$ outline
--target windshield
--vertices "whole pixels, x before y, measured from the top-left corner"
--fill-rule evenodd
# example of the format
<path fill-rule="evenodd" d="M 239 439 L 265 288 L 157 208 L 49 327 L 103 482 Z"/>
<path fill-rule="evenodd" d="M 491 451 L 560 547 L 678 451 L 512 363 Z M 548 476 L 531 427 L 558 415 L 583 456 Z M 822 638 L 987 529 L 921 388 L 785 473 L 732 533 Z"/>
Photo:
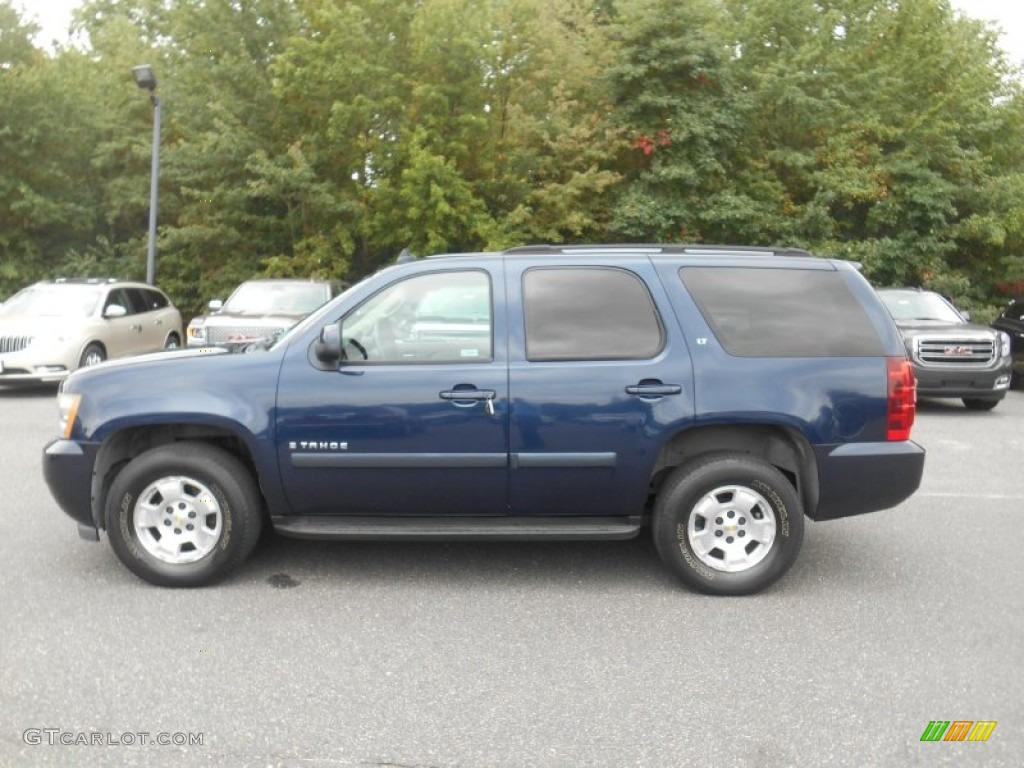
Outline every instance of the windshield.
<path fill-rule="evenodd" d="M 93 314 L 101 297 L 102 289 L 96 286 L 65 284 L 35 285 L 24 289 L 0 306 L 0 315 L 23 315 L 53 317 L 87 317 Z"/>
<path fill-rule="evenodd" d="M 947 301 L 937 294 L 929 292 L 905 291 L 882 291 L 878 293 L 896 321 L 930 321 L 957 324 L 961 324 L 965 321 L 960 315 Z"/>
<path fill-rule="evenodd" d="M 249 282 L 238 287 L 223 306 L 222 311 L 237 314 L 262 315 L 273 314 L 277 312 L 292 314 L 307 314 L 321 305 L 329 298 L 326 286 L 314 283 Z"/>

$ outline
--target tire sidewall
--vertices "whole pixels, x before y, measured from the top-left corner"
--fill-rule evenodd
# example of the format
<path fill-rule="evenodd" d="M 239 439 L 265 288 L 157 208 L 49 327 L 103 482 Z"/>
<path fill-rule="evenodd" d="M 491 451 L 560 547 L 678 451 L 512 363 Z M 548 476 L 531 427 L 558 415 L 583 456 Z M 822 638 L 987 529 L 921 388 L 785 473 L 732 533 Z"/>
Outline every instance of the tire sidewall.
<path fill-rule="evenodd" d="M 654 520 L 654 536 L 659 553 L 668 567 L 687 584 L 705 593 L 728 595 L 750 594 L 762 590 L 776 581 L 791 567 L 801 547 L 803 531 L 803 509 L 795 489 L 778 470 L 760 461 L 743 457 L 724 456 L 696 462 L 678 469 L 670 476 L 656 502 Z M 766 500 L 776 523 L 776 535 L 770 551 L 759 563 L 742 572 L 727 572 L 715 569 L 701 561 L 691 544 L 687 533 L 690 519 L 699 500 L 713 490 L 727 485 L 745 487 L 757 493 Z"/>
<path fill-rule="evenodd" d="M 105 351 L 100 345 L 95 342 L 89 342 L 80 355 L 78 367 L 81 368 L 86 368 L 91 366 L 87 361 L 91 352 L 97 353 L 100 359 L 95 363 L 90 364 L 92 365 L 96 365 L 106 360 L 106 355 Z"/>
<path fill-rule="evenodd" d="M 187 455 L 178 445 L 152 449 L 127 465 L 116 478 L 107 497 L 106 520 L 108 536 L 115 553 L 128 568 L 147 581 L 164 586 L 200 586 L 219 579 L 248 553 L 258 534 L 260 516 L 253 506 L 260 504 L 233 472 L 246 470 L 227 453 L 200 445 L 189 446 Z M 164 562 L 147 551 L 140 541 L 134 526 L 134 511 L 141 492 L 159 478 L 174 475 L 189 477 L 203 484 L 216 499 L 222 514 L 222 533 L 213 550 L 195 562 L 178 564 Z M 257 532 L 245 530 L 255 525 Z"/>

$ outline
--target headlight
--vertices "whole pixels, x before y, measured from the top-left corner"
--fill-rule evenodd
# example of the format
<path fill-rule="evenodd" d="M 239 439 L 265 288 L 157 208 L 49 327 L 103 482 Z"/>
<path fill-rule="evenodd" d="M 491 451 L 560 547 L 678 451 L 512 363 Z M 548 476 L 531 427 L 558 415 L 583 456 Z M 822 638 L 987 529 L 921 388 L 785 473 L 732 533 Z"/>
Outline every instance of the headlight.
<path fill-rule="evenodd" d="M 999 332 L 1000 342 L 1001 356 L 1005 358 L 1009 356 L 1011 352 L 1011 340 L 1009 335 L 1004 332 Z"/>
<path fill-rule="evenodd" d="M 195 323 L 193 322 L 187 327 L 186 332 L 188 339 L 203 342 L 206 338 L 206 330 L 202 323 Z"/>
<path fill-rule="evenodd" d="M 42 347 L 64 347 L 69 343 L 71 336 L 60 333 L 56 333 L 51 335 L 46 334 L 36 335 L 29 346 Z"/>
<path fill-rule="evenodd" d="M 81 394 L 72 394 L 60 393 L 57 399 L 59 418 L 59 433 L 63 439 L 69 439 L 74 424 L 81 399 Z"/>

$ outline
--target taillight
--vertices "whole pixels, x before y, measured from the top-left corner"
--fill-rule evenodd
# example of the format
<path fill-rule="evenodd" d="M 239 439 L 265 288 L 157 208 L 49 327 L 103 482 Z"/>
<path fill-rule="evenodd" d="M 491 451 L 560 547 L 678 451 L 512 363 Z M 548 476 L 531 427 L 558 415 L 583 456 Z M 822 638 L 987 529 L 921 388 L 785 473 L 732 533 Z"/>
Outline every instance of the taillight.
<path fill-rule="evenodd" d="M 903 441 L 909 439 L 916 412 L 916 382 L 912 366 L 909 360 L 904 357 L 888 357 L 887 362 L 888 396 L 887 441 Z"/>

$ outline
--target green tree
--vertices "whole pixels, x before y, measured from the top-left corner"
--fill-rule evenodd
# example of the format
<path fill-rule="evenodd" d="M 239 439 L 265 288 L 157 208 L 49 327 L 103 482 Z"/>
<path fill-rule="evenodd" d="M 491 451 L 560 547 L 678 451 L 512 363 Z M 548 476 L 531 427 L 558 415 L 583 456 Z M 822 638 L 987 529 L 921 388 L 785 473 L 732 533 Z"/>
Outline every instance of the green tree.
<path fill-rule="evenodd" d="M 619 3 L 612 35 L 618 46 L 618 56 L 608 72 L 614 114 L 627 131 L 632 145 L 627 182 L 615 210 L 611 225 L 618 234 L 631 239 L 701 240 L 721 232 L 714 219 L 719 215 L 713 201 L 728 188 L 728 149 L 739 139 L 742 128 L 728 68 L 729 49 L 722 34 L 722 5 L 710 0 L 635 0 Z"/>

